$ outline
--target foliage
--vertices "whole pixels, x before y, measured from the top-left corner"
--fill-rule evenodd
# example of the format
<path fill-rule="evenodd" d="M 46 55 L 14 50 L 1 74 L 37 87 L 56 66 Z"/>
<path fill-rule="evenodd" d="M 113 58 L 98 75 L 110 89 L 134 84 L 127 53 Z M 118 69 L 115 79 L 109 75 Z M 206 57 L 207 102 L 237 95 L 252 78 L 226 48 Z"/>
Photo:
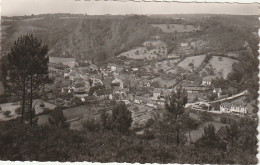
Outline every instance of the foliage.
<path fill-rule="evenodd" d="M 10 117 L 8 116 L 12 113 L 9 111 L 4 111 L 3 113 L 6 117 Z"/>
<path fill-rule="evenodd" d="M 142 138 L 147 140 L 151 140 L 155 139 L 155 136 L 153 132 L 148 129 L 145 129 L 143 135 L 141 135 Z"/>
<path fill-rule="evenodd" d="M 182 128 L 182 123 L 185 119 L 184 111 L 184 107 L 187 102 L 187 99 L 186 92 L 180 88 L 176 91 L 178 92 L 173 92 L 170 97 L 167 98 L 165 104 L 165 112 L 162 117 L 158 120 L 155 126 L 158 133 L 160 139 L 161 139 L 166 142 L 164 143 L 169 143 L 173 142 L 178 146 L 179 144 L 183 144 L 185 142 L 184 131 L 183 126 Z"/>
<path fill-rule="evenodd" d="M 70 124 L 66 123 L 66 119 L 64 115 L 62 110 L 60 109 L 56 109 L 52 111 L 49 115 L 48 119 L 50 124 L 56 126 L 60 128 L 67 128 L 70 126 L 68 125 Z"/>
<path fill-rule="evenodd" d="M 41 102 L 40 107 L 45 107 L 45 105 L 46 104 L 42 103 Z"/>
<path fill-rule="evenodd" d="M 8 73 L 10 78 L 8 82 L 6 82 L 6 87 L 8 88 L 9 92 L 13 94 L 18 96 L 21 102 L 22 108 L 22 113 L 21 111 L 22 116 L 21 120 L 23 120 L 24 112 L 29 110 L 29 116 L 30 124 L 32 124 L 33 99 L 34 99 L 40 95 L 40 91 L 42 91 L 43 86 L 51 82 L 48 76 L 48 65 L 49 59 L 46 55 L 48 51 L 48 47 L 35 37 L 31 34 L 27 34 L 29 35 L 20 36 L 14 43 L 8 56 L 8 65 L 7 63 Z M 28 110 L 24 110 L 26 106 Z"/>
<path fill-rule="evenodd" d="M 13 161 L 18 160 L 23 161 L 27 160 L 44 161 L 77 161 L 100 162 L 126 162 L 133 163 L 137 162 L 142 163 L 178 163 L 203 164 L 207 163 L 218 164 L 257 164 L 256 156 L 257 150 L 257 129 L 257 121 L 247 118 L 243 118 L 236 122 L 237 126 L 231 125 L 227 127 L 223 127 L 216 133 L 214 126 L 206 126 L 203 136 L 193 145 L 184 145 L 176 150 L 175 142 L 164 145 L 163 141 L 147 138 L 150 136 L 141 136 L 130 133 L 126 135 L 120 133 L 116 131 L 90 131 L 86 130 L 82 132 L 76 131 L 50 126 L 30 126 L 26 124 L 20 124 L 19 119 L 4 122 L 0 122 L 0 159 Z M 231 139 L 233 139 L 233 145 L 231 145 Z M 224 130 L 231 129 L 228 131 Z"/>
<path fill-rule="evenodd" d="M 200 113 L 200 119 L 204 122 L 208 121 L 212 121 L 213 119 L 212 115 L 208 112 L 204 111 Z"/>
<path fill-rule="evenodd" d="M 23 108 L 19 107 L 15 109 L 15 111 L 17 114 L 21 114 L 22 110 L 22 109 Z"/>
<path fill-rule="evenodd" d="M 113 128 L 114 128 L 119 131 L 119 132 L 124 133 L 128 132 L 130 127 L 133 120 L 132 121 L 131 111 L 128 110 L 126 106 L 123 102 L 119 102 L 116 106 L 112 111 L 112 118 L 113 124 L 112 122 Z"/>
<path fill-rule="evenodd" d="M 84 120 L 83 127 L 83 128 L 87 130 L 88 131 L 99 131 L 101 127 L 100 122 L 97 121 L 93 119 L 89 119 L 85 121 Z"/>

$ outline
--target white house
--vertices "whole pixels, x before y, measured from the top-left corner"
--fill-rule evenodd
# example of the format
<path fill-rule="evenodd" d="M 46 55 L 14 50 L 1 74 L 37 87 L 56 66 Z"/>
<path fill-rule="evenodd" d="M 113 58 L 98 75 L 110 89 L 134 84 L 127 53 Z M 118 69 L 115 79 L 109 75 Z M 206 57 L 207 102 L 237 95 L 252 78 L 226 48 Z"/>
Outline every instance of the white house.
<path fill-rule="evenodd" d="M 139 100 L 135 99 L 134 102 L 138 104 L 141 104 L 142 102 L 142 100 Z"/>
<path fill-rule="evenodd" d="M 111 71 L 116 71 L 117 67 L 115 66 L 111 66 Z"/>
<path fill-rule="evenodd" d="M 218 96 L 219 98 L 221 96 L 222 92 L 221 88 L 214 88 L 213 91 L 214 94 L 215 92 Z"/>
<path fill-rule="evenodd" d="M 211 76 L 206 76 L 208 77 L 204 77 L 202 80 L 202 85 L 209 86 L 213 83 L 212 82 L 213 77 Z"/>
<path fill-rule="evenodd" d="M 244 102 L 240 100 L 235 100 L 237 101 L 234 101 L 230 103 L 222 103 L 220 106 L 220 112 L 225 113 L 231 113 L 246 114 L 247 112 L 246 103 L 244 103 Z"/>
<path fill-rule="evenodd" d="M 132 68 L 132 71 L 138 71 L 140 69 L 138 68 Z"/>

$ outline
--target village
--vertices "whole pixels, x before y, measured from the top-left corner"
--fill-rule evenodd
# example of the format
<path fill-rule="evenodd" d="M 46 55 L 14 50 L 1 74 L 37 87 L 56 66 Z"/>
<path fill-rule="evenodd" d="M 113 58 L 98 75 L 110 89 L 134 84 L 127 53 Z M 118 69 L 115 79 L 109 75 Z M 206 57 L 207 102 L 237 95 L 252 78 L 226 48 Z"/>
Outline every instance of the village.
<path fill-rule="evenodd" d="M 230 93 L 214 86 L 212 80 L 219 78 L 216 76 L 209 75 L 193 80 L 189 80 L 189 75 L 194 74 L 195 71 L 203 65 L 207 55 L 198 55 L 204 57 L 204 60 L 200 58 L 201 64 L 197 64 L 192 60 L 188 60 L 187 67 L 187 71 L 175 66 L 181 63 L 181 59 L 178 55 L 172 56 L 166 56 L 166 52 L 165 45 L 158 41 L 145 42 L 143 48 L 135 49 L 134 53 L 135 57 L 128 58 L 126 61 L 124 56 L 130 52 L 122 53 L 119 57 L 115 57 L 107 63 L 96 63 L 91 60 L 72 60 L 71 64 L 67 65 L 61 61 L 50 62 L 49 67 L 49 76 L 55 80 L 53 84 L 46 86 L 47 96 L 46 102 L 66 108 L 82 105 L 104 104 L 113 105 L 117 102 L 123 101 L 131 111 L 134 119 L 133 127 L 143 125 L 158 112 L 159 114 L 164 107 L 166 99 L 178 88 L 184 89 L 187 93 L 188 102 L 186 108 L 200 111 L 204 111 L 221 114 L 248 115 L 247 103 L 244 101 L 248 91 L 237 93 Z M 173 64 L 176 73 L 173 75 L 180 75 L 176 78 L 168 78 L 168 80 L 162 79 L 163 71 L 149 71 L 149 62 L 159 60 L 162 65 L 167 61 L 172 61 L 172 59 L 178 63 Z M 138 57 L 145 55 L 144 65 L 139 65 Z M 147 46 L 156 48 L 163 49 L 163 51 L 147 51 Z M 187 47 L 188 43 L 181 43 L 180 48 Z M 149 57 L 157 56 L 157 59 L 149 59 Z M 193 56 L 187 56 L 184 61 Z M 155 54 L 160 52 L 161 56 Z M 156 43 L 157 47 L 151 44 Z M 182 50 L 179 54 L 183 54 Z M 150 68 L 155 70 L 158 68 Z M 145 50 L 142 53 L 141 49 Z M 169 70 L 173 70 L 171 67 Z M 110 61 L 115 61 L 114 63 Z"/>

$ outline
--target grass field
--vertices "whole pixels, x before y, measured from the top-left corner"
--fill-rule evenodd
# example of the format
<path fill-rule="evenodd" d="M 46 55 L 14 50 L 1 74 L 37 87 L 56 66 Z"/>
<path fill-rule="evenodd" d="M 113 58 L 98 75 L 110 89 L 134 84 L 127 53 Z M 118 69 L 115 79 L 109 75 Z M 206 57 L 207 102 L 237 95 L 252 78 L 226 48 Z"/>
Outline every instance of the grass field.
<path fill-rule="evenodd" d="M 195 64 L 194 65 L 194 67 L 195 69 L 199 67 L 203 61 L 206 55 L 201 55 L 197 56 L 193 56 L 185 58 L 185 59 L 177 65 L 180 67 L 186 69 L 190 68 L 189 67 L 188 65 L 191 63 Z"/>
<path fill-rule="evenodd" d="M 215 74 L 218 75 L 220 71 L 221 73 L 222 71 L 223 77 L 224 78 L 226 78 L 228 74 L 232 71 L 232 65 L 236 62 L 238 61 L 230 58 L 224 57 L 213 56 L 211 60 L 210 59 L 209 64 L 211 64 Z M 208 67 L 208 65 L 204 66 L 207 67 Z"/>
<path fill-rule="evenodd" d="M 168 24 L 170 25 L 164 24 L 152 24 L 152 26 L 160 28 L 163 32 L 168 33 L 172 33 L 176 31 L 179 32 L 189 32 L 193 31 L 200 30 L 200 28 L 196 28 L 195 26 L 191 25 L 185 25 L 187 26 L 180 24 Z"/>
<path fill-rule="evenodd" d="M 173 70 L 173 69 L 175 66 L 180 60 L 179 59 L 176 59 L 172 60 L 167 60 L 159 62 L 154 63 L 147 66 L 145 66 L 146 70 L 154 72 L 154 71 L 157 72 L 161 69 L 163 69 L 164 72 L 168 72 L 169 70 Z M 152 68 L 153 70 L 150 69 Z"/>
<path fill-rule="evenodd" d="M 149 60 L 158 58 L 158 56 L 165 56 L 167 53 L 166 44 L 163 42 L 159 40 L 155 40 L 157 41 L 148 41 L 144 42 L 142 47 L 138 47 L 133 49 L 126 52 L 121 53 L 119 56 L 120 57 L 125 57 L 133 59 L 147 59 Z M 150 49 L 147 47 L 151 46 L 151 48 Z"/>

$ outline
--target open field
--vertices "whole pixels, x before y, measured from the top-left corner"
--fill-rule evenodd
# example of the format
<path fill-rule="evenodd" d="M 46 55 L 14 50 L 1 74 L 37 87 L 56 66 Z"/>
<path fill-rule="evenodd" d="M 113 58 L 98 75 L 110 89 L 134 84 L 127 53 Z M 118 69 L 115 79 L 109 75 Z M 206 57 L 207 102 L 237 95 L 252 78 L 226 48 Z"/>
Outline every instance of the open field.
<path fill-rule="evenodd" d="M 239 62 L 238 61 L 230 58 L 217 56 L 213 56 L 211 60 L 209 62 L 205 67 L 206 68 L 210 66 L 208 65 L 211 65 L 213 69 L 215 74 L 219 76 L 220 76 L 220 72 L 222 72 L 223 78 L 227 78 L 227 76 L 232 70 L 232 66 L 235 62 Z"/>
<path fill-rule="evenodd" d="M 178 66 L 184 68 L 184 69 L 188 69 L 189 67 L 188 65 L 191 63 L 195 64 L 194 65 L 194 67 L 195 69 L 199 67 L 203 61 L 206 56 L 207 55 L 201 55 L 197 56 L 193 56 L 185 58 L 183 61 L 178 64 Z"/>
<path fill-rule="evenodd" d="M 193 31 L 200 30 L 200 28 L 196 28 L 195 26 L 191 25 L 185 25 L 187 26 L 180 24 L 168 24 L 170 25 L 164 24 L 152 24 L 152 26 L 160 28 L 163 32 L 168 33 L 172 33 L 176 31 L 177 32 L 189 32 Z"/>
<path fill-rule="evenodd" d="M 145 67 L 147 71 L 151 71 L 151 69 L 154 69 L 152 70 L 157 72 L 161 69 L 163 69 L 164 72 L 167 72 L 168 70 L 172 70 L 180 60 L 181 59 L 175 59 L 173 60 L 167 60 L 154 63 L 147 66 L 145 66 Z"/>

